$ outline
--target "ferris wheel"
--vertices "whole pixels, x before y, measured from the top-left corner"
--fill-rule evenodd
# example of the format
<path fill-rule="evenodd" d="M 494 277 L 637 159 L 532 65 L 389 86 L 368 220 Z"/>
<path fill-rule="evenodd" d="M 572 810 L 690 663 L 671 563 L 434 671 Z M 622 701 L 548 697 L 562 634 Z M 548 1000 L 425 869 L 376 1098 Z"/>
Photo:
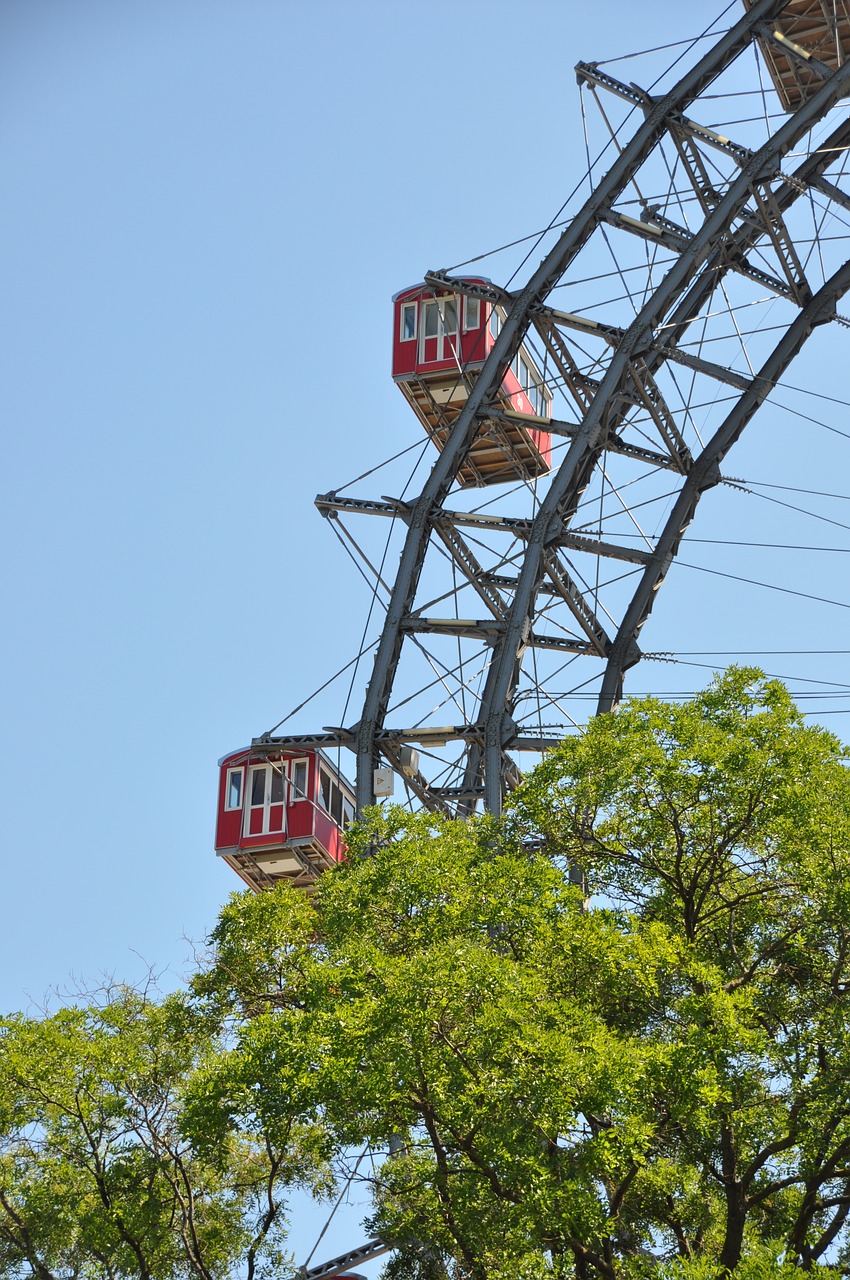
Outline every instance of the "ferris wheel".
<path fill-rule="evenodd" d="M 849 196 L 841 185 L 850 150 L 850 8 L 847 0 L 745 0 L 744 13 L 728 30 L 710 29 L 678 47 L 674 65 L 642 86 L 616 78 L 596 62 L 576 66 L 588 163 L 557 216 L 522 244 L 507 277 L 496 283 L 485 259 L 427 273 L 393 300 L 393 375 L 418 423 L 419 469 L 391 494 L 370 491 L 378 470 L 316 501 L 370 584 L 380 632 L 356 659 L 371 666 L 359 715 L 315 734 L 264 733 L 238 759 L 268 770 L 266 782 L 254 780 L 268 821 L 273 789 L 327 810 L 333 784 L 350 814 L 402 785 L 412 803 L 461 818 L 482 807 L 495 814 L 521 778 L 520 760 L 553 746 L 575 725 L 568 699 L 578 689 L 592 692 L 599 712 L 617 705 L 627 673 L 641 661 L 641 633 L 703 494 L 727 479 L 721 468 L 729 451 L 816 328 L 832 321 L 848 325 L 837 309 L 850 284 Z M 345 746 L 356 754 L 356 794 L 331 776 L 329 751 Z M 306 882 L 337 856 L 320 848 L 312 858 L 270 870 Z M 251 776 L 240 782 L 235 807 L 244 806 Z"/>

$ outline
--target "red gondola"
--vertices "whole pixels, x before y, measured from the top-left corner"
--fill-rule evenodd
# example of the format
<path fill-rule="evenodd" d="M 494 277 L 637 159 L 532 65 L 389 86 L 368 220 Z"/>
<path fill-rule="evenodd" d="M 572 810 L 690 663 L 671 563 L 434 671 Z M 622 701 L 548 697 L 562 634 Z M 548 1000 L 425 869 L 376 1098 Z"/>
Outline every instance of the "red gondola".
<path fill-rule="evenodd" d="M 443 449 L 451 423 L 459 416 L 477 376 L 498 335 L 505 313 L 499 305 L 479 297 L 461 295 L 419 284 L 399 292 L 394 298 L 393 377 L 438 449 Z M 551 417 L 552 396 L 534 358 L 523 344 L 505 374 L 490 415 L 482 424 L 457 478 L 463 488 L 540 477 L 549 471 L 551 463 L 551 434 L 545 429 Z M 478 278 L 468 283 L 483 286 L 490 282 Z"/>
<path fill-rule="evenodd" d="M 219 761 L 220 775 L 215 851 L 256 891 L 285 879 L 302 888 L 310 888 L 321 872 L 341 862 L 346 852 L 344 833 L 355 816 L 354 790 L 325 753 L 318 749 L 276 753 L 273 759 L 245 749 L 227 755 Z"/>

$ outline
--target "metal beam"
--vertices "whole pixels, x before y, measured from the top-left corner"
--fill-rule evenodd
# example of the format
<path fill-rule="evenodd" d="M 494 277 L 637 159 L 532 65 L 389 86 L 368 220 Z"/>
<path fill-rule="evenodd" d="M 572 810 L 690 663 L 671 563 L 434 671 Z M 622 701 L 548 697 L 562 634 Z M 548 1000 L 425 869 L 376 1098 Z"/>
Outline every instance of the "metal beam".
<path fill-rule="evenodd" d="M 627 442 L 610 432 L 606 438 L 605 448 L 607 452 L 621 456 L 666 470 L 680 470 L 668 453 L 664 454 Z M 553 419 L 548 422 L 546 427 L 552 434 L 567 438 L 573 438 L 580 429 L 580 423 L 570 423 Z"/>
<path fill-rule="evenodd" d="M 446 271 L 428 271 L 424 277 L 425 283 L 435 289 L 442 289 L 465 296 L 475 297 L 506 306 L 510 305 L 513 297 L 512 293 L 491 282 L 487 284 L 481 284 L 462 277 L 451 276 Z"/>
<path fill-rule="evenodd" d="M 564 389 L 570 392 L 580 412 L 583 413 L 591 402 L 593 391 L 597 384 L 595 380 L 584 375 L 576 363 L 561 333 L 553 322 L 543 317 L 541 305 L 536 302 L 530 309 L 530 317 L 545 348 L 547 355 L 560 375 Z"/>
<path fill-rule="evenodd" d="M 344 1273 L 361 1264 L 377 1258 L 389 1252 L 395 1247 L 379 1239 L 374 1239 L 327 1262 L 311 1268 L 301 1267 L 297 1274 L 300 1280 L 329 1280 Z"/>
<path fill-rule="evenodd" d="M 682 474 L 687 474 L 692 462 L 690 451 L 667 404 L 661 391 L 650 370 L 645 358 L 638 356 L 628 362 L 626 370 L 639 402 L 655 424 L 662 441 L 666 446 L 677 470 Z"/>
<path fill-rule="evenodd" d="M 817 177 L 812 179 L 810 185 L 846 210 L 850 210 L 850 196 L 837 186 L 823 177 Z"/>
<path fill-rule="evenodd" d="M 427 746 L 442 746 L 451 741 L 475 742 L 483 740 L 481 727 L 473 724 L 440 726 L 420 726 L 398 729 L 385 729 L 378 735 L 377 742 L 382 751 L 388 746 L 403 744 Z M 250 754 L 275 754 L 283 751 L 314 747 L 333 747 L 346 746 L 353 750 L 356 744 L 356 726 L 348 730 L 340 729 L 321 734 L 269 735 L 252 740 Z M 562 739 L 556 736 L 547 737 L 520 735 L 511 739 L 510 748 L 517 751 L 539 752 L 551 749 Z"/>
<path fill-rule="evenodd" d="M 444 635 L 453 638 L 466 638 L 492 644 L 505 633 L 507 623 L 486 619 L 431 618 L 413 614 L 404 620 L 402 626 L 404 633 Z M 575 639 L 529 632 L 524 642 L 527 647 L 582 654 L 600 651 L 598 638 L 591 638 L 588 631 L 588 642 Z M 585 632 L 592 624 L 593 615 L 588 606 L 583 621 L 579 618 L 580 605 L 578 601 L 568 599 L 566 584 L 560 593 L 569 604 Z"/>
<path fill-rule="evenodd" d="M 644 221 L 625 217 L 612 209 L 606 219 L 613 226 L 628 231 L 654 243 L 660 242 L 672 251 L 682 253 L 689 252 L 695 233 L 688 232 L 670 219 L 659 212 L 657 206 L 650 206 L 644 212 Z M 795 286 L 750 263 L 741 252 L 728 253 L 728 269 L 760 284 L 781 296 L 797 300 Z M 753 217 L 747 220 L 753 228 L 770 235 L 771 227 Z"/>
<path fill-rule="evenodd" d="M 663 351 L 665 358 L 681 364 L 720 382 L 743 389 L 748 385 L 747 377 L 716 363 L 677 349 L 667 349 L 655 344 L 651 349 L 652 354 Z M 622 338 L 626 330 L 590 320 L 578 314 L 568 313 L 545 307 L 535 308 L 535 320 L 540 317 L 556 325 L 604 337 L 614 347 Z M 557 434 L 574 434 L 580 424 L 559 423 L 556 419 L 546 428 Z M 776 291 L 788 296 L 789 290 L 785 283 L 776 279 L 773 283 Z M 608 449 L 613 452 L 623 452 L 631 446 L 613 447 L 609 444 Z M 647 211 L 647 216 L 657 216 L 654 206 Z M 693 233 L 687 232 L 687 238 L 689 243 Z M 598 381 L 593 381 L 593 386 L 598 388 Z M 760 273 L 761 280 L 767 273 Z M 850 208 L 850 197 L 846 198 Z M 671 460 L 664 458 L 668 465 Z"/>
<path fill-rule="evenodd" d="M 801 307 L 811 298 L 811 290 L 806 280 L 803 267 L 790 236 L 770 185 L 762 182 L 753 184 L 752 192 L 761 222 L 785 274 L 792 297 Z"/>
<path fill-rule="evenodd" d="M 500 532 L 514 538 L 528 538 L 533 530 L 533 519 L 524 517 L 512 517 L 473 512 L 468 513 L 444 508 L 433 514 L 434 528 L 442 525 L 459 528 L 465 527 L 488 532 Z M 597 556 L 638 564 L 646 564 L 652 553 L 638 548 L 622 546 L 588 535 L 576 533 L 564 527 L 550 539 L 550 544 Z M 398 500 L 388 499 L 382 501 L 342 498 L 327 494 L 316 499 L 316 506 L 325 513 L 344 512 L 406 518 L 407 506 Z M 497 582 L 497 576 L 482 571 L 482 579 Z M 504 601 L 506 612 L 509 606 Z"/>
<path fill-rule="evenodd" d="M 404 778 L 406 784 L 425 808 L 442 813 L 446 816 L 453 816 L 452 811 L 429 785 L 426 778 L 418 770 L 413 774 L 402 768 L 401 758 L 396 744 L 384 743 L 382 750 L 384 755 L 397 774 Z"/>
<path fill-rule="evenodd" d="M 415 613 L 408 616 L 402 623 L 402 627 L 405 632 L 420 634 L 441 634 L 459 638 L 473 638 L 485 641 L 491 640 L 504 631 L 505 623 L 490 619 L 437 618 L 424 616 Z"/>
<path fill-rule="evenodd" d="M 725 246 L 725 270 L 733 272 L 762 286 L 781 296 L 798 302 L 796 286 L 788 281 L 749 261 L 742 249 L 733 237 Z M 771 236 L 772 230 L 767 221 L 757 216 L 744 206 L 740 212 L 741 224 L 737 236 L 737 242 L 741 242 L 742 232 L 746 235 L 747 245 L 753 245 L 764 235 Z M 645 216 L 658 221 L 659 225 L 676 226 L 668 218 L 655 208 L 645 210 Z"/>
<path fill-rule="evenodd" d="M 535 592 L 542 576 L 543 551 L 557 521 L 574 506 L 585 485 L 595 450 L 599 449 L 608 405 L 619 389 L 630 361 L 654 343 L 654 328 L 675 303 L 680 300 L 749 195 L 753 183 L 768 180 L 776 171 L 779 160 L 850 87 L 850 63 L 844 65 L 749 159 L 697 233 L 688 254 L 680 257 L 638 314 L 612 356 L 599 389 L 534 521 L 507 628 L 490 665 L 480 714 L 485 723 L 485 781 L 487 809 L 498 813 L 502 801 L 499 771 L 503 742 L 503 718 L 510 714 L 511 692 L 517 680 L 517 655 L 532 615 Z"/>
<path fill-rule="evenodd" d="M 604 627 L 579 587 L 551 549 L 547 549 L 544 556 L 545 569 L 550 581 L 551 588 L 566 604 L 586 636 L 590 647 L 601 657 L 607 656 L 610 645 L 610 640 Z"/>
<path fill-rule="evenodd" d="M 727 385 L 743 390 L 748 386 L 748 380 L 746 376 L 698 356 L 692 355 L 677 348 L 666 348 L 656 345 L 652 349 L 652 354 L 662 354 L 666 360 L 679 364 Z"/>
<path fill-rule="evenodd" d="M 354 731 L 340 729 L 320 733 L 285 735 L 276 736 L 272 734 L 263 735 L 252 740 L 250 751 L 253 755 L 272 754 L 280 750 L 297 749 L 331 748 L 345 746 L 354 748 Z"/>
<path fill-rule="evenodd" d="M 744 394 L 700 455 L 684 485 L 658 541 L 655 552 L 643 575 L 624 616 L 611 650 L 598 703 L 598 712 L 610 710 L 621 697 L 623 675 L 629 666 L 629 647 L 634 644 L 651 610 L 660 584 L 673 561 L 684 533 L 691 521 L 702 493 L 718 481 L 721 461 L 810 335 L 815 327 L 833 318 L 838 300 L 850 289 L 850 264 L 849 260 L 830 278 L 795 319 Z"/>

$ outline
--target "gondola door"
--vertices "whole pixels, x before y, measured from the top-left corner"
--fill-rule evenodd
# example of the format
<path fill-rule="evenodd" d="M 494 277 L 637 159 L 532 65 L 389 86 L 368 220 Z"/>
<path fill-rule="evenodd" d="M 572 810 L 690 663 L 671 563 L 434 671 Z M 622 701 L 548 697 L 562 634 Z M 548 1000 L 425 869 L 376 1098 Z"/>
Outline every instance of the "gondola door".
<path fill-rule="evenodd" d="M 246 796 L 244 832 L 245 836 L 280 834 L 285 833 L 285 762 L 267 762 L 249 766 Z"/>
<path fill-rule="evenodd" d="M 448 296 L 424 301 L 421 306 L 419 349 L 419 364 L 425 364 L 444 361 L 457 356 L 456 350 L 458 335 L 458 301 L 456 296 Z"/>

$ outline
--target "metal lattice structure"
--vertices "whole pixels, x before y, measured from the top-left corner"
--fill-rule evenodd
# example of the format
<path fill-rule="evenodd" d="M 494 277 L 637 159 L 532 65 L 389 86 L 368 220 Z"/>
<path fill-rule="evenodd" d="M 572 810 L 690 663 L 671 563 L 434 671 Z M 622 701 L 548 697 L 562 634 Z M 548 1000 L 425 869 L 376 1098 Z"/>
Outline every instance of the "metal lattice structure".
<path fill-rule="evenodd" d="M 568 214 L 539 238 L 540 262 L 520 287 L 481 284 L 443 271 L 425 275 L 427 285 L 498 304 L 505 319 L 484 367 L 474 377 L 458 365 L 467 393 L 460 416 L 443 424 L 444 445 L 415 499 L 322 494 L 316 505 L 360 549 L 348 523 L 378 516 L 400 534 L 398 567 L 392 584 L 365 554 L 368 573 L 385 593 L 386 614 L 358 723 L 309 736 L 258 738 L 255 748 L 272 753 L 282 745 L 346 746 L 356 751 L 358 807 L 373 803 L 373 770 L 384 763 L 404 775 L 412 798 L 429 808 L 463 816 L 480 804 L 495 813 L 520 776 L 515 753 L 544 751 L 574 724 L 563 702 L 572 688 L 592 687 L 601 711 L 618 703 L 626 672 L 639 662 L 641 630 L 702 496 L 720 481 L 723 459 L 816 327 L 840 318 L 837 305 L 850 285 L 849 195 L 840 187 L 849 145 L 850 14 L 841 0 L 752 0 L 742 17 L 670 87 L 658 93 L 621 82 L 593 64 L 578 64 L 578 81 L 607 143 Z M 550 476 L 503 485 L 476 490 L 456 484 L 479 431 L 498 437 L 501 378 L 522 344 L 532 352 L 556 398 L 550 425 L 557 447 Z M 717 125 L 724 104 L 745 99 L 754 106 L 733 142 Z M 509 465 L 512 445 L 507 431 L 500 446 Z M 608 279 L 617 282 L 618 296 L 607 298 Z M 410 766 L 411 744 L 425 762 Z"/>

